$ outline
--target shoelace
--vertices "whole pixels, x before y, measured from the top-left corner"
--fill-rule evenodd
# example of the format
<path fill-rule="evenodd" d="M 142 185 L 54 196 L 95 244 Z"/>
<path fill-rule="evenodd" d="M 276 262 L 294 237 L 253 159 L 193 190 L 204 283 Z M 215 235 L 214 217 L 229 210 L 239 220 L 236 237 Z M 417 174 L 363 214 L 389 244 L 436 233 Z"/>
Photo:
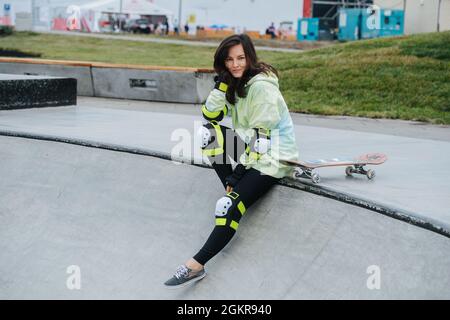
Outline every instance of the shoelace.
<path fill-rule="evenodd" d="M 186 266 L 182 265 L 178 267 L 175 274 L 175 277 L 179 279 L 183 277 L 184 278 L 186 278 L 189 274 L 189 270 Z"/>

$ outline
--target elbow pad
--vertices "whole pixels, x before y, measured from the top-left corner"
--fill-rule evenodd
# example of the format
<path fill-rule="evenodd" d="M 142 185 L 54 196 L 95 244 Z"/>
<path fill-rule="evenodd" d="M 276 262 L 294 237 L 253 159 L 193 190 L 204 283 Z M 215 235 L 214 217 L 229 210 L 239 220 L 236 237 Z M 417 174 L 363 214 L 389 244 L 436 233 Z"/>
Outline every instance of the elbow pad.
<path fill-rule="evenodd" d="M 259 160 L 262 155 L 268 153 L 270 149 L 271 145 L 271 132 L 269 129 L 259 128 L 255 128 L 256 134 L 252 139 L 246 149 L 247 156 L 255 160 Z"/>
<path fill-rule="evenodd" d="M 209 157 L 213 157 L 224 153 L 224 142 L 225 142 L 222 130 L 220 126 L 214 121 L 204 124 L 197 132 L 197 138 L 200 144 L 202 150 L 202 154 Z"/>
<path fill-rule="evenodd" d="M 206 105 L 203 105 L 202 110 L 202 114 L 204 118 L 208 121 L 215 121 L 220 122 L 228 113 L 228 109 L 226 105 L 224 107 L 222 110 L 214 112 L 209 111 L 206 107 Z"/>

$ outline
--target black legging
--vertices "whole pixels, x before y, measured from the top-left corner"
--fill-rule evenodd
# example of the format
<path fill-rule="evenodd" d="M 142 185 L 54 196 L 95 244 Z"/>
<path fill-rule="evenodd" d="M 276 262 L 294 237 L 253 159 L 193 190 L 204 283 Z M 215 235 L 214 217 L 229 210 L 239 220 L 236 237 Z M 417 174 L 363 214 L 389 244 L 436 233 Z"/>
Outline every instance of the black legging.
<path fill-rule="evenodd" d="M 274 185 L 276 184 L 279 179 L 266 175 L 255 169 L 249 168 L 233 189 L 233 192 L 239 195 L 239 199 L 247 209 L 254 203 Z M 225 188 L 226 186 L 225 178 L 233 173 L 232 165 L 228 161 L 228 156 L 237 162 L 240 156 L 245 150 L 245 145 L 241 139 L 229 127 L 220 126 L 224 137 L 224 154 L 214 157 L 209 157 L 213 167 Z M 216 225 L 203 247 L 200 250 L 193 258 L 198 262 L 203 265 L 205 264 L 225 247 L 235 234 L 236 230 L 228 225 Z M 228 210 L 227 219 L 233 218 L 234 221 L 238 223 L 242 215 L 236 205 Z M 234 143 L 229 144 L 231 138 Z"/>

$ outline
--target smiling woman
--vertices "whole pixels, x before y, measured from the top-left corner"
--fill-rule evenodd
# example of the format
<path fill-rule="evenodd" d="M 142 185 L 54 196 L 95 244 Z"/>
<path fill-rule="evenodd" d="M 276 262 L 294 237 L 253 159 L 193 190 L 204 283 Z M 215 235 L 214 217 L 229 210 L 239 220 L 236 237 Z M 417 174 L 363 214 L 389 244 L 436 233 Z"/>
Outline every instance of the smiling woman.
<path fill-rule="evenodd" d="M 204 265 L 224 248 L 232 239 L 238 228 L 241 218 L 247 210 L 251 206 L 275 185 L 279 179 L 291 175 L 291 167 L 280 163 L 281 159 L 298 159 L 298 152 L 291 118 L 286 104 L 279 90 L 277 72 L 273 67 L 258 60 L 253 43 L 247 35 L 242 34 L 231 36 L 223 40 L 217 49 L 214 58 L 214 68 L 217 73 L 215 86 L 201 110 L 206 121 L 197 134 L 204 154 L 208 158 L 217 174 L 226 192 L 217 202 L 214 213 L 216 225 L 202 248 L 196 254 L 177 269 L 173 277 L 164 283 L 171 288 L 181 287 L 201 279 L 206 275 Z M 227 114 L 232 116 L 233 129 L 218 124 Z"/>
<path fill-rule="evenodd" d="M 241 78 L 246 68 L 246 59 L 245 54 L 243 48 L 241 44 L 231 47 L 230 49 L 228 58 L 225 59 L 225 65 L 230 72 L 233 76 L 235 78 Z"/>
<path fill-rule="evenodd" d="M 236 94 L 243 99 L 246 95 L 245 85 L 251 78 L 260 73 L 269 74 L 271 73 L 277 77 L 278 73 L 272 66 L 263 62 L 259 61 L 252 41 L 246 34 L 233 35 L 224 39 L 217 49 L 214 58 L 214 68 L 218 75 L 224 78 L 229 86 L 229 90 L 227 90 L 226 95 L 227 100 L 232 104 L 236 104 Z"/>

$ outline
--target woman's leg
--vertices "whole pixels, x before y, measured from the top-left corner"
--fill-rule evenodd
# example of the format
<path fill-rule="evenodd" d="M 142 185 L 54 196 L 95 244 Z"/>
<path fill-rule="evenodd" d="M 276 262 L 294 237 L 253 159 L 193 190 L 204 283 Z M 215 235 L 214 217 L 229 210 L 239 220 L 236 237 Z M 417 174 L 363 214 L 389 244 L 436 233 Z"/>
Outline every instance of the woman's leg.
<path fill-rule="evenodd" d="M 174 276 L 164 283 L 170 287 L 178 287 L 202 279 L 206 274 L 203 266 L 227 245 L 234 235 L 238 227 L 240 219 L 247 209 L 254 203 L 275 184 L 280 180 L 267 175 L 265 175 L 254 169 L 250 169 L 245 172 L 243 176 L 234 187 L 233 191 L 228 193 L 223 197 L 217 201 L 215 213 L 216 219 L 216 225 L 203 247 L 194 257 L 190 259 L 183 265 L 178 268 Z M 229 160 L 232 159 L 236 162 L 239 162 L 239 157 L 245 150 L 245 143 L 231 129 L 224 126 L 219 126 L 223 136 L 224 142 L 222 147 L 224 152 L 220 155 L 209 158 L 225 189 L 226 187 L 226 182 L 225 178 L 233 173 L 233 169 Z M 216 143 L 215 148 L 218 147 L 216 138 Z"/>
<path fill-rule="evenodd" d="M 216 225 L 203 247 L 200 250 L 192 259 L 201 265 L 205 264 L 225 247 L 233 237 L 238 227 L 240 219 L 247 209 L 276 184 L 279 179 L 264 174 L 252 168 L 247 171 L 235 187 L 233 191 L 228 194 L 217 201 L 215 215 L 216 221 Z"/>
<path fill-rule="evenodd" d="M 233 170 L 230 159 L 232 159 L 236 162 L 239 162 L 239 158 L 242 153 L 245 152 L 245 144 L 236 133 L 232 129 L 225 126 L 219 125 L 224 139 L 224 143 L 223 148 L 224 152 L 222 154 L 215 156 L 208 156 L 213 168 L 216 172 L 225 189 L 226 187 L 226 183 L 225 178 L 232 174 Z"/>

